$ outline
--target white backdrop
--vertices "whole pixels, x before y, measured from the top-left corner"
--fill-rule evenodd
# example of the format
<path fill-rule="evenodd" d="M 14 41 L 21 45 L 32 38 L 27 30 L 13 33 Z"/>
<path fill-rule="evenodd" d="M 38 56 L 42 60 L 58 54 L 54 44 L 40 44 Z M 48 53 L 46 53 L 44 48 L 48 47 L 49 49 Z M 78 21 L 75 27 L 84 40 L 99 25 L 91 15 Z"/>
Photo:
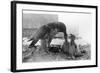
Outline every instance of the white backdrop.
<path fill-rule="evenodd" d="M 11 54 L 10 49 L 10 1 L 12 0 L 1 0 L 0 3 L 0 20 L 1 18 L 0 24 L 1 26 L 0 31 L 1 29 L 0 34 L 1 32 L 0 41 L 1 41 L 0 44 L 1 44 L 0 47 L 1 45 L 0 50 L 0 59 L 1 57 L 0 62 L 0 73 L 11 73 L 10 70 L 10 52 Z M 98 5 L 99 7 L 99 14 L 100 12 L 100 0 L 30 0 L 30 1 L 45 2 L 59 3 L 76 4 L 91 5 Z M 67 73 L 65 72 L 70 73 L 68 72 L 73 73 L 93 73 L 91 72 L 99 73 L 100 71 L 100 67 L 96 68 L 89 68 L 75 69 L 60 70 L 45 71 L 39 71 L 36 73 L 52 73 L 50 72 L 57 73 Z M 26 72 L 29 73 L 34 73 L 32 72 Z M 99 17 L 98 21 L 100 19 Z M 100 23 L 99 21 L 98 25 Z M 100 33 L 99 36 L 100 38 Z M 99 60 L 100 62 L 100 57 Z M 99 38 L 98 40 L 100 40 Z M 100 32 L 100 29 L 99 30 Z M 99 47 L 100 49 L 100 46 Z M 100 53 L 99 54 L 100 56 Z"/>

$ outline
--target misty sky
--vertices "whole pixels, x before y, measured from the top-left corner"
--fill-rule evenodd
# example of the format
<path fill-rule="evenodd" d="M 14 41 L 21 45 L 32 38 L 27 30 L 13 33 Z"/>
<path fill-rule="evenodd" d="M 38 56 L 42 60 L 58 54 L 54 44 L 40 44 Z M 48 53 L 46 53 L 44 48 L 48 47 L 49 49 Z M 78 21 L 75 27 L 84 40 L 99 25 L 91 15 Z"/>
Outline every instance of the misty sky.
<path fill-rule="evenodd" d="M 57 17 L 59 17 L 59 21 L 61 21 L 65 23 L 67 28 L 67 33 L 70 34 L 70 33 L 80 36 L 78 37 L 82 37 L 84 40 L 85 41 L 90 43 L 91 42 L 92 28 L 92 15 L 91 14 L 77 13 L 66 13 L 64 14 L 65 13 L 61 14 Z"/>

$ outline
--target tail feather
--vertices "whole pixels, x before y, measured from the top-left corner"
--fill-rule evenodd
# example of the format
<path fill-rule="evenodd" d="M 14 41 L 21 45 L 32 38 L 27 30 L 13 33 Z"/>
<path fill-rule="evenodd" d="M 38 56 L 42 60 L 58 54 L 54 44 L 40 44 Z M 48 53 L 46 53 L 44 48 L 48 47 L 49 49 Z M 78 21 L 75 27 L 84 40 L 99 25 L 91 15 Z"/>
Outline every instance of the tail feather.
<path fill-rule="evenodd" d="M 30 48 L 34 47 L 35 43 L 36 42 L 32 41 L 28 48 Z"/>
<path fill-rule="evenodd" d="M 28 48 L 36 47 L 35 46 L 36 42 L 37 44 L 38 39 L 31 38 L 31 39 L 27 41 L 32 41 Z"/>

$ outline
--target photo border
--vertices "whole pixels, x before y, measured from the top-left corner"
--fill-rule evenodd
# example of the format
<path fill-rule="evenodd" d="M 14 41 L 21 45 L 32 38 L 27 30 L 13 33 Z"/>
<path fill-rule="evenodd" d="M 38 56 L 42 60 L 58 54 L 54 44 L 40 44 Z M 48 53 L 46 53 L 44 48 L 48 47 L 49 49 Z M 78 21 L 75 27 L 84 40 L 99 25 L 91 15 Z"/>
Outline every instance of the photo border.
<path fill-rule="evenodd" d="M 11 1 L 11 71 L 14 72 L 18 72 L 33 71 L 38 71 L 47 70 L 51 70 L 66 69 L 80 68 L 84 68 L 97 67 L 98 65 L 98 6 L 83 5 L 79 5 L 69 4 L 65 4 L 51 3 L 38 2 L 34 2 L 22 1 Z M 58 6 L 64 6 L 62 7 L 66 6 L 69 7 L 73 7 L 88 8 L 95 8 L 96 10 L 96 26 L 95 24 L 96 28 L 96 44 L 95 42 L 96 46 L 96 60 L 95 63 L 96 61 L 95 65 L 88 65 L 82 66 L 68 67 L 60 67 L 48 68 L 34 69 L 29 69 L 17 70 L 16 67 L 17 64 L 16 59 L 16 39 L 17 41 L 16 36 L 16 29 L 17 31 L 16 22 L 16 5 L 18 4 L 28 4 L 43 5 Z"/>

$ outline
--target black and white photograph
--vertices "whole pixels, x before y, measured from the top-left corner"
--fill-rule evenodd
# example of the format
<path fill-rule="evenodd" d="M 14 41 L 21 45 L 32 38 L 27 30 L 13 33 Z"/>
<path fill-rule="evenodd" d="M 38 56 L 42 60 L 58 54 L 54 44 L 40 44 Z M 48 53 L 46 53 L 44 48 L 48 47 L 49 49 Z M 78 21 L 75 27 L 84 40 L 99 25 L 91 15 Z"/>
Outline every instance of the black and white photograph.
<path fill-rule="evenodd" d="M 63 67 L 68 68 L 66 67 L 74 68 L 72 67 L 92 66 L 96 66 L 96 49 L 97 51 L 96 42 L 96 24 L 97 26 L 96 17 L 96 6 L 89 6 L 67 5 L 69 6 L 60 4 L 57 5 L 53 4 L 32 3 L 28 4 L 29 3 L 22 3 L 17 4 L 16 2 L 16 70 L 40 69 L 51 68 L 58 68 Z"/>
<path fill-rule="evenodd" d="M 45 14 L 41 14 L 31 13 L 29 12 L 35 12 L 33 11 L 24 11 L 23 9 L 23 19 L 22 36 L 23 43 L 22 46 L 22 54 L 23 63 L 26 62 L 37 62 L 54 61 L 61 61 L 66 60 L 64 61 L 73 60 L 87 60 L 91 59 L 91 37 L 91 13 L 78 13 L 64 12 L 64 16 L 63 13 L 59 14 L 47 14 L 46 15 L 46 11 L 44 12 Z M 51 13 L 53 12 L 48 12 Z"/>

